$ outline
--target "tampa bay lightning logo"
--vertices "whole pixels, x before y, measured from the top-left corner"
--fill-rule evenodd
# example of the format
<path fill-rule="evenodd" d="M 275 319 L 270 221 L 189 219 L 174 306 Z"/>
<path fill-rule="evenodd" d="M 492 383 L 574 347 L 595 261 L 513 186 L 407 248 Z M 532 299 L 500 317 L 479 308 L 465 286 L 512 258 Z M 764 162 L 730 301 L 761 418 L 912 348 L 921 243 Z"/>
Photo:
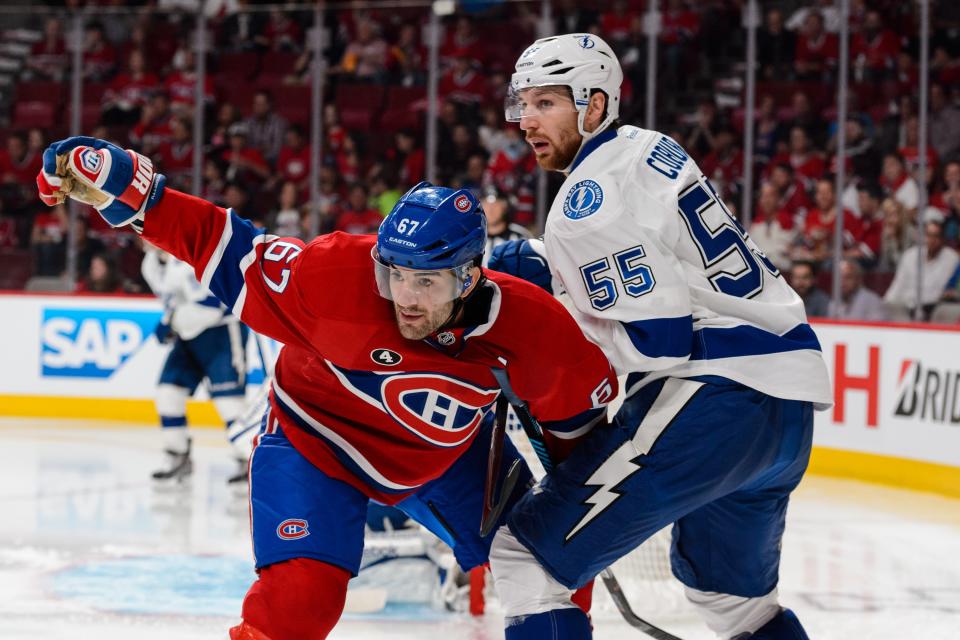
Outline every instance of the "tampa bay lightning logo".
<path fill-rule="evenodd" d="M 595 42 L 590 35 L 584 35 L 578 37 L 578 43 L 581 48 L 586 49 L 591 49 L 595 47 Z"/>
<path fill-rule="evenodd" d="M 436 373 L 397 373 L 393 375 L 343 369 L 333 366 L 334 372 L 347 390 L 390 415 L 398 424 L 417 436 L 437 446 L 446 448 L 459 446 L 472 437 L 499 394 L 499 389 L 484 389 L 450 376 Z"/>
<path fill-rule="evenodd" d="M 584 218 L 593 214 L 599 209 L 603 201 L 603 191 L 597 183 L 589 179 L 578 182 L 570 189 L 563 203 L 563 212 L 566 217 L 576 220 Z"/>

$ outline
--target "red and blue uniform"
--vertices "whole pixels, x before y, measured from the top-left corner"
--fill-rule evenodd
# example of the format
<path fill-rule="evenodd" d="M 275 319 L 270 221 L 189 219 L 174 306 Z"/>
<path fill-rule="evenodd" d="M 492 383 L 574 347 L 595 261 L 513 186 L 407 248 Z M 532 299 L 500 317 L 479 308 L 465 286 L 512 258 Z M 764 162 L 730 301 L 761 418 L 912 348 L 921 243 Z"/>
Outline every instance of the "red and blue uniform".
<path fill-rule="evenodd" d="M 605 417 L 605 405 L 616 393 L 616 377 L 599 349 L 587 341 L 574 321 L 551 295 L 516 278 L 494 272 L 473 292 L 465 317 L 478 319 L 421 341 L 403 339 L 397 328 L 392 303 L 377 294 L 372 256 L 376 238 L 333 233 L 309 242 L 266 235 L 241 217 L 201 200 L 169 189 L 145 218 L 143 237 L 193 265 L 200 281 L 254 330 L 282 342 L 264 438 L 277 433 L 326 478 L 347 485 L 359 495 L 388 504 L 399 503 L 444 474 L 468 450 L 489 422 L 490 409 L 501 392 L 489 369 L 506 365 L 514 388 L 544 425 L 548 445 L 559 456 Z M 257 479 L 253 483 L 255 549 L 259 566 L 284 558 L 265 547 L 262 558 L 257 538 Z M 327 560 L 355 572 L 353 550 Z M 274 539 L 303 540 L 296 521 Z M 287 519 L 303 519 L 302 513 L 280 511 L 275 517 Z M 483 476 L 483 464 L 478 463 L 477 476 Z M 258 452 L 251 463 L 257 471 Z M 475 516 L 480 517 L 479 496 Z"/>

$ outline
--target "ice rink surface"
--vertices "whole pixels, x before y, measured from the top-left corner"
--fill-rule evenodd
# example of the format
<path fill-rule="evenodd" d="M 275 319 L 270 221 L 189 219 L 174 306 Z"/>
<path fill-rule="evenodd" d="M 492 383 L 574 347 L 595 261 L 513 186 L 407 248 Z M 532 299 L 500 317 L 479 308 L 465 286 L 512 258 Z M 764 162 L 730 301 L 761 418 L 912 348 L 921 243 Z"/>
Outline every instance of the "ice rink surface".
<path fill-rule="evenodd" d="M 246 505 L 224 483 L 234 468 L 221 432 L 203 429 L 195 434 L 195 475 L 188 491 L 158 492 L 149 483 L 149 473 L 160 461 L 160 430 L 115 424 L 0 418 L 0 637 L 4 640 L 194 640 L 227 638 L 227 628 L 236 623 L 241 599 L 253 577 Z M 789 513 L 781 574 L 781 601 L 797 611 L 814 640 L 922 638 L 926 640 L 960 639 L 960 500 L 823 477 L 808 477 L 797 491 Z M 495 613 L 478 618 L 426 606 L 389 606 L 378 614 L 346 616 L 331 637 L 339 639 L 370 638 L 472 640 L 502 638 L 501 622 Z M 712 638 L 699 622 L 681 615 L 652 621 L 687 640 Z M 599 615 L 595 621 L 595 639 L 645 638 L 612 615 Z"/>

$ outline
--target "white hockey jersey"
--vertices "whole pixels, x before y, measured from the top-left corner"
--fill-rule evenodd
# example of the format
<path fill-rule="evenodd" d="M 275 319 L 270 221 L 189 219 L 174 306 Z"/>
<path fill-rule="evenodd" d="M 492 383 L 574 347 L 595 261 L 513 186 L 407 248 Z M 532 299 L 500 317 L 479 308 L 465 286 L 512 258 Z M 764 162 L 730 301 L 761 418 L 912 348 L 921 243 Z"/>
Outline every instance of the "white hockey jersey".
<path fill-rule="evenodd" d="M 239 322 L 220 302 L 210 291 L 201 286 L 195 276 L 193 267 L 167 254 L 161 260 L 161 252 L 149 249 L 145 253 L 141 266 L 141 273 L 153 292 L 161 299 L 164 307 L 164 322 L 168 323 L 175 334 L 185 340 L 191 340 L 207 329 L 218 325 Z"/>
<path fill-rule="evenodd" d="M 556 292 L 566 291 L 575 306 L 572 312 L 587 336 L 600 346 L 620 374 L 647 374 L 630 376 L 634 388 L 661 377 L 723 376 L 775 397 L 809 401 L 824 409 L 833 401 L 826 368 L 817 338 L 806 320 L 803 302 L 728 211 L 694 161 L 674 140 L 657 132 L 627 126 L 601 133 L 584 145 L 550 209 L 544 240 Z"/>

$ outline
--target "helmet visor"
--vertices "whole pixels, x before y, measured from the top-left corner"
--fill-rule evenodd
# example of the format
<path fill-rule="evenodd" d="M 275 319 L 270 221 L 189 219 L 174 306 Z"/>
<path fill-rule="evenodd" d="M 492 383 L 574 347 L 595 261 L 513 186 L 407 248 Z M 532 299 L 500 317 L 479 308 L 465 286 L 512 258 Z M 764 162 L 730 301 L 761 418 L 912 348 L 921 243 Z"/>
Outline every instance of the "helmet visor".
<path fill-rule="evenodd" d="M 432 307 L 450 302 L 460 297 L 464 290 L 469 286 L 471 263 L 452 268 L 432 270 L 418 270 L 394 266 L 386 263 L 375 252 L 373 256 L 376 282 L 380 296 L 404 306 L 425 306 Z"/>
<path fill-rule="evenodd" d="M 551 85 L 528 87 L 518 90 L 512 83 L 508 89 L 504 104 L 505 119 L 509 122 L 520 122 L 523 117 L 543 117 L 559 113 L 572 113 L 577 111 L 571 97 L 569 88 L 565 85 Z"/>

